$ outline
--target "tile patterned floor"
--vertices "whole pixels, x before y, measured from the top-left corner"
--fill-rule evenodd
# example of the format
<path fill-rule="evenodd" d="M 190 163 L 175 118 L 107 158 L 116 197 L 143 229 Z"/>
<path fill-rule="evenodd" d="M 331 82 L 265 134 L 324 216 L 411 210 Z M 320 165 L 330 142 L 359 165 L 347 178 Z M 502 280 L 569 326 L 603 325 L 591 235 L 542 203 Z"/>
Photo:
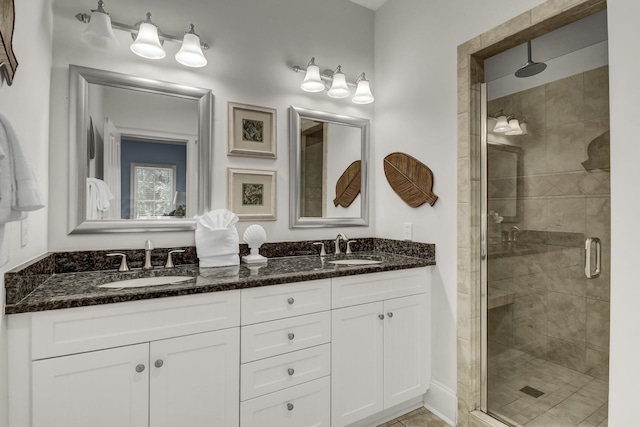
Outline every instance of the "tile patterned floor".
<path fill-rule="evenodd" d="M 608 400 L 608 381 L 604 378 L 596 378 L 549 362 L 514 349 L 510 349 L 491 358 L 489 362 L 489 412 L 515 426 L 538 427 L 606 427 L 608 423 L 607 416 Z M 536 398 L 519 391 L 526 386 L 532 387 L 545 393 Z"/>
<path fill-rule="evenodd" d="M 448 427 L 448 424 L 424 408 L 419 408 L 393 420 L 387 422 L 377 427 Z"/>

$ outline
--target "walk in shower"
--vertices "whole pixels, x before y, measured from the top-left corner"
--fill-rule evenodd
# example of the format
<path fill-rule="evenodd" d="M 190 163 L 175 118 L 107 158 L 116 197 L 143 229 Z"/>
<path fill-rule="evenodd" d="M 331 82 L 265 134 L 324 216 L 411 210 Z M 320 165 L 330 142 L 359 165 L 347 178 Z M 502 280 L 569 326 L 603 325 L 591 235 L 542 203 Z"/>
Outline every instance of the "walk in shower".
<path fill-rule="evenodd" d="M 541 84 L 526 83 L 523 90 L 513 90 L 505 80 L 482 88 L 484 121 L 481 152 L 482 234 L 481 266 L 482 288 L 482 408 L 484 412 L 512 426 L 607 426 L 609 342 L 610 216 L 608 65 L 573 67 L 585 70 L 570 75 L 559 73 L 553 67 L 573 68 L 561 63 L 572 55 L 597 58 L 599 47 L 591 45 L 550 62 L 548 70 L 536 77 Z M 588 18 L 595 22 L 607 18 L 603 16 Z"/>

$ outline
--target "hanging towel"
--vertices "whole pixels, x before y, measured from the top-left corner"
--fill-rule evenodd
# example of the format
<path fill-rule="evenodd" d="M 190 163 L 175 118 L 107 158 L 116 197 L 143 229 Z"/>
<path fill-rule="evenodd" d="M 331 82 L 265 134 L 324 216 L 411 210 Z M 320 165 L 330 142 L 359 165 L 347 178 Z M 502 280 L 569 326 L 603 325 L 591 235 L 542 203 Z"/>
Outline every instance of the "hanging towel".
<path fill-rule="evenodd" d="M 239 239 L 236 227 L 238 220 L 237 215 L 225 209 L 218 209 L 208 213 L 197 219 L 195 236 L 197 253 L 200 267 L 217 267 L 239 265 Z"/>
<path fill-rule="evenodd" d="M 87 194 L 86 201 L 86 217 L 88 220 L 103 219 L 106 211 L 108 211 L 111 206 L 110 200 L 114 200 L 114 196 L 105 182 L 96 178 L 87 178 L 86 193 Z"/>
<path fill-rule="evenodd" d="M 13 128 L 4 115 L 0 114 L 0 267 L 7 263 L 9 259 L 9 248 L 7 232 L 4 225 L 8 222 L 21 220 L 26 218 L 27 212 L 36 210 L 44 207 L 43 199 L 37 185 L 36 179 L 31 167 Z"/>

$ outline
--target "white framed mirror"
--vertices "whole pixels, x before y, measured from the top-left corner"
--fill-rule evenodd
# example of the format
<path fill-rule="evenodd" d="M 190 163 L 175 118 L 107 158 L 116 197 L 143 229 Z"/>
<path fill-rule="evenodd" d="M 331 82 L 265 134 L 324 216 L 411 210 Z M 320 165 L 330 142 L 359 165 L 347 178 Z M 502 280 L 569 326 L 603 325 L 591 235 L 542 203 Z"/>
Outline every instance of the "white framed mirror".
<path fill-rule="evenodd" d="M 210 90 L 84 67 L 70 65 L 70 156 L 69 187 L 70 199 L 68 233 L 96 233 L 191 230 L 195 228 L 195 215 L 201 215 L 210 209 L 211 179 L 210 169 L 211 157 L 213 95 Z"/>
<path fill-rule="evenodd" d="M 366 119 L 290 106 L 290 228 L 334 227 L 353 226 L 367 226 L 369 222 L 368 189 L 368 173 L 370 122 Z"/>

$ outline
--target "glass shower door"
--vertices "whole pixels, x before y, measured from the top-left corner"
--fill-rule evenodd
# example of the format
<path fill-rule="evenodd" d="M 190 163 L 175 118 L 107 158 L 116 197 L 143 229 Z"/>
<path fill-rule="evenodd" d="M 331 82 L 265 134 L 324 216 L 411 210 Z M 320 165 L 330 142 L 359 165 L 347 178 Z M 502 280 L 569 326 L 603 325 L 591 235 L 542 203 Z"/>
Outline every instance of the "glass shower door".
<path fill-rule="evenodd" d="M 483 145 L 483 282 L 483 410 L 506 423 L 516 426 L 553 426 L 606 425 L 607 408 L 609 344 L 610 224 L 608 68 L 605 66 L 490 101 L 486 104 L 486 133 Z M 494 131 L 499 116 L 509 116 L 525 124 L 525 133 L 515 134 Z"/>

